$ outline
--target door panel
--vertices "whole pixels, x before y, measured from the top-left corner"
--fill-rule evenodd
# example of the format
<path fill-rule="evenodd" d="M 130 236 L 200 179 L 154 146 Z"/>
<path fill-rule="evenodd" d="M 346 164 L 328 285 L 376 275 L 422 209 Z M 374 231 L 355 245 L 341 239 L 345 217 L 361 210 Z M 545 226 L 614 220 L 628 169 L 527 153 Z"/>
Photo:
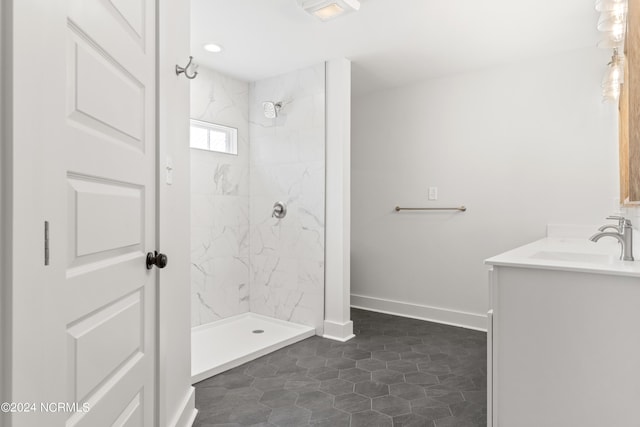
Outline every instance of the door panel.
<path fill-rule="evenodd" d="M 148 41 L 154 41 L 155 33 L 155 4 L 145 0 L 123 0 L 119 1 L 99 0 L 69 0 L 67 18 L 70 26 L 75 26 L 81 29 L 88 35 L 90 40 L 113 57 L 123 68 L 137 77 L 146 72 L 146 66 L 139 61 L 140 53 L 154 54 L 155 44 Z M 133 31 L 129 20 L 135 21 L 134 17 L 125 11 L 130 19 L 126 19 L 123 13 L 125 8 L 116 8 L 115 3 L 121 6 L 129 1 L 133 4 L 139 4 L 144 11 L 138 25 L 143 29 L 142 37 Z"/>
<path fill-rule="evenodd" d="M 69 383 L 74 385 L 75 391 L 72 396 L 76 402 L 86 399 L 90 392 L 110 377 L 130 359 L 138 358 L 144 353 L 144 322 L 141 291 L 137 292 L 107 306 L 71 325 L 67 330 L 69 337 L 69 352 L 70 366 L 74 367 L 73 371 L 69 372 Z M 119 340 L 113 340 L 113 336 L 118 336 Z"/>
<path fill-rule="evenodd" d="M 147 272 L 144 261 L 146 250 L 155 247 L 155 177 L 154 100 L 155 84 L 153 51 L 145 53 L 142 31 L 151 29 L 146 23 L 146 16 L 153 12 L 154 6 L 151 1 L 113 2 L 103 0 L 71 2 L 67 26 L 69 41 L 67 95 L 69 125 L 66 168 L 68 195 L 67 213 L 69 254 L 66 285 L 69 309 L 65 318 L 68 344 L 68 389 L 73 391 L 69 397 L 70 401 L 90 403 L 91 411 L 67 421 L 67 426 L 130 425 L 151 427 L 153 419 L 154 379 L 153 331 L 155 288 L 155 273 Z"/>
<path fill-rule="evenodd" d="M 86 177 L 75 176 L 68 179 L 69 187 L 69 223 L 77 226 L 70 229 L 69 243 L 71 251 L 69 260 L 71 265 L 90 255 L 103 258 L 115 252 L 143 251 L 144 203 L 144 187 L 126 185 L 119 183 L 97 180 Z"/>
<path fill-rule="evenodd" d="M 17 33 L 14 70 L 27 69 L 29 73 L 17 77 L 13 96 L 20 97 L 24 107 L 17 110 L 15 124 L 24 148 L 15 151 L 17 168 L 37 158 L 42 166 L 24 178 L 17 175 L 16 184 L 32 202 L 34 214 L 25 218 L 24 229 L 42 228 L 41 218 L 50 223 L 51 237 L 50 266 L 43 267 L 39 256 L 33 256 L 43 242 L 30 240 L 26 250 L 16 250 L 20 268 L 33 263 L 39 278 L 21 289 L 15 284 L 14 333 L 24 332 L 14 340 L 14 357 L 40 351 L 46 366 L 34 373 L 35 362 L 13 364 L 14 397 L 25 401 L 74 403 L 81 408 L 88 403 L 88 411 L 57 411 L 51 414 L 12 414 L 14 427 L 44 425 L 53 427 L 154 426 L 155 392 L 155 318 L 157 271 L 145 269 L 146 252 L 156 249 L 156 219 L 155 0 L 76 0 L 43 3 L 37 0 L 14 1 Z M 47 39 L 46 52 L 40 59 L 38 38 Z M 20 242 L 20 226 L 14 239 Z M 19 66 L 31 62 L 31 67 Z"/>
<path fill-rule="evenodd" d="M 120 416 L 113 424 L 116 427 L 134 427 L 142 424 L 142 419 L 143 415 L 140 404 L 141 400 L 141 395 L 137 394 Z"/>
<path fill-rule="evenodd" d="M 69 74 L 69 82 L 70 118 L 90 128 L 132 144 L 140 149 L 144 148 L 144 134 L 145 86 L 107 53 L 93 42 L 77 26 L 69 26 L 70 31 Z M 115 104 L 119 108 L 112 108 Z"/>

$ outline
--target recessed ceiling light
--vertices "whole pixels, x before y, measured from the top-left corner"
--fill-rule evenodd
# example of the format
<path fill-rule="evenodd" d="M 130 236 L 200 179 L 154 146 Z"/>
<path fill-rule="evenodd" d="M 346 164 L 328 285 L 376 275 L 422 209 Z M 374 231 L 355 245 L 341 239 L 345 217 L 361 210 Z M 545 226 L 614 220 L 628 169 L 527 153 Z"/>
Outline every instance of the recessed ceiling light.
<path fill-rule="evenodd" d="M 209 44 L 205 44 L 203 47 L 206 51 L 214 53 L 218 53 L 222 51 L 222 46 L 219 45 L 214 43 L 207 43 Z"/>
<path fill-rule="evenodd" d="M 315 16 L 322 20 L 327 20 L 340 14 L 344 13 L 344 9 L 335 3 L 331 4 L 323 7 L 313 12 Z"/>
<path fill-rule="evenodd" d="M 360 6 L 359 0 L 298 0 L 299 5 L 306 11 L 323 21 L 326 21 L 349 12 L 359 10 Z"/>

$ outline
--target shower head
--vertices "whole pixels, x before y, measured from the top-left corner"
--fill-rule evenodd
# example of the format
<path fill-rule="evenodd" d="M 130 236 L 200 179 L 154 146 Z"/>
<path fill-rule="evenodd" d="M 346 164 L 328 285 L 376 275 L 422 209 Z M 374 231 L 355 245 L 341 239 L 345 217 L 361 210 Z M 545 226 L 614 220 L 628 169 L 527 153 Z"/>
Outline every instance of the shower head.
<path fill-rule="evenodd" d="M 280 110 L 282 106 L 282 102 L 273 102 L 269 101 L 267 102 L 263 102 L 263 109 L 265 117 L 268 118 L 272 119 L 277 117 Z"/>

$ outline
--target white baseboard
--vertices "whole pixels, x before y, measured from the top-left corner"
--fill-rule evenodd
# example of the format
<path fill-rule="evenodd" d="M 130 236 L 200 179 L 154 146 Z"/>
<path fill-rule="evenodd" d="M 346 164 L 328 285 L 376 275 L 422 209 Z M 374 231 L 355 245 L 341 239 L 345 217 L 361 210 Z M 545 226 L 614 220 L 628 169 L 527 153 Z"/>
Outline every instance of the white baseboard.
<path fill-rule="evenodd" d="M 182 409 L 176 416 L 173 423 L 170 424 L 171 426 L 176 427 L 192 427 L 198 412 L 195 408 L 195 388 L 191 386 L 189 392 L 183 402 Z"/>
<path fill-rule="evenodd" d="M 355 338 L 355 334 L 352 334 L 344 338 L 330 335 L 324 334 L 323 333 L 322 338 L 323 338 L 341 342 L 346 342 L 353 338 Z"/>
<path fill-rule="evenodd" d="M 345 342 L 356 336 L 353 333 L 353 322 L 349 321 L 344 323 L 334 322 L 326 320 L 324 322 L 324 331 L 323 338 L 325 338 Z"/>
<path fill-rule="evenodd" d="M 405 302 L 375 298 L 366 296 L 351 294 L 351 307 L 371 311 L 428 321 L 454 326 L 486 332 L 487 330 L 487 315 L 464 312 L 448 309 L 415 304 Z"/>

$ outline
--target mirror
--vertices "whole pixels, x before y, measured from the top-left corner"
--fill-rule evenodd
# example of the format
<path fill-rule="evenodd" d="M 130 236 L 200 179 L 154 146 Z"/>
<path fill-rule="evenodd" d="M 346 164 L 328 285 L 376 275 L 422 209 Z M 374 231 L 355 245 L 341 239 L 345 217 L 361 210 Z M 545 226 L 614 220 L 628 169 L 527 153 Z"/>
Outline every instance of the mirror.
<path fill-rule="evenodd" d="M 640 0 L 628 0 L 627 31 L 625 46 L 625 79 L 621 89 L 619 104 L 620 172 L 620 200 L 623 205 L 640 205 L 640 199 Z"/>

